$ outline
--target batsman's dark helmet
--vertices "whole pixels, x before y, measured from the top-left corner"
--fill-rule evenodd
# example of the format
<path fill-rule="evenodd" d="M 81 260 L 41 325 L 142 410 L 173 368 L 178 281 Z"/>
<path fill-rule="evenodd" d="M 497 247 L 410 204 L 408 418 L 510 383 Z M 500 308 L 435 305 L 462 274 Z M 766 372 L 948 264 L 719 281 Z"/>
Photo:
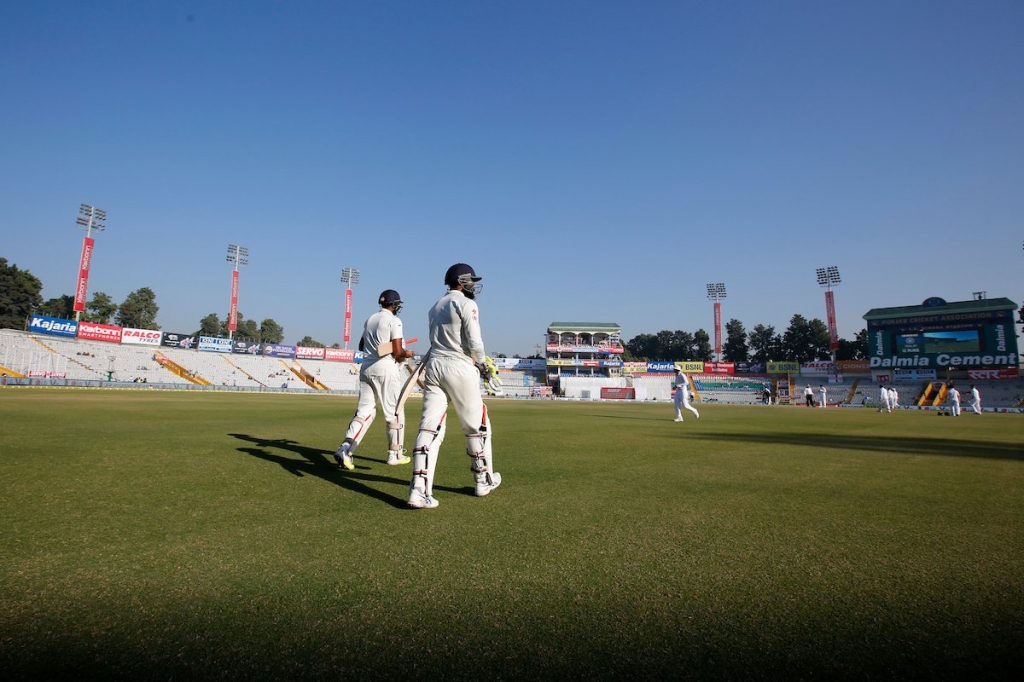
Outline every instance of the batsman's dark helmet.
<path fill-rule="evenodd" d="M 394 312 L 397 314 L 401 308 L 402 302 L 400 294 L 397 291 L 390 289 L 383 291 L 380 295 L 378 300 L 379 306 L 383 308 L 397 305 Z"/>
<path fill-rule="evenodd" d="M 483 285 L 477 283 L 483 278 L 478 276 L 470 265 L 463 263 L 456 263 L 449 268 L 445 274 L 445 284 L 451 289 L 461 285 L 464 294 L 471 299 L 477 294 L 482 291 Z"/>

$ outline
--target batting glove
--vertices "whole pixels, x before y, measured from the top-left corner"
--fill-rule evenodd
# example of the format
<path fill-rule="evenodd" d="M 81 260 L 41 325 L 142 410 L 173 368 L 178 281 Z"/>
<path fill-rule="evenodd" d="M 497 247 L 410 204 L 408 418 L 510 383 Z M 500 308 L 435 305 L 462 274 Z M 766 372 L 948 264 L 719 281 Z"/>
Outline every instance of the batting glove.
<path fill-rule="evenodd" d="M 488 395 L 502 395 L 503 391 L 503 383 L 499 376 L 497 367 L 493 360 L 490 356 L 486 356 L 484 362 L 478 365 L 484 384 L 485 389 Z"/>

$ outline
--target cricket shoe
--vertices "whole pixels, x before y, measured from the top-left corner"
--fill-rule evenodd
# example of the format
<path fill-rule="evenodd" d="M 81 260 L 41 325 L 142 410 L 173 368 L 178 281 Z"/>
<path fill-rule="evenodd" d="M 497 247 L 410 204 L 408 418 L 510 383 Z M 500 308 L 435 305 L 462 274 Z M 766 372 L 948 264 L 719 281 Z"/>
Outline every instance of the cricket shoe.
<path fill-rule="evenodd" d="M 439 507 L 439 501 L 431 496 L 427 495 L 419 490 L 414 490 L 410 492 L 410 496 L 408 502 L 408 506 L 415 509 L 434 508 Z"/>
<path fill-rule="evenodd" d="M 675 418 L 674 421 L 677 422 L 682 422 L 684 421 L 683 418 Z"/>
<path fill-rule="evenodd" d="M 389 451 L 388 456 L 387 464 L 393 466 L 407 464 L 411 462 L 411 458 L 405 455 L 403 451 Z"/>
<path fill-rule="evenodd" d="M 501 483 L 501 477 L 500 473 L 492 473 L 491 480 L 489 483 L 486 479 L 482 482 L 477 482 L 475 489 L 475 495 L 479 497 L 485 496 L 498 487 Z"/>
<path fill-rule="evenodd" d="M 354 463 L 352 455 L 350 454 L 351 444 L 346 442 L 341 445 L 334 454 L 333 456 L 339 466 L 344 468 L 350 471 L 354 469 Z"/>

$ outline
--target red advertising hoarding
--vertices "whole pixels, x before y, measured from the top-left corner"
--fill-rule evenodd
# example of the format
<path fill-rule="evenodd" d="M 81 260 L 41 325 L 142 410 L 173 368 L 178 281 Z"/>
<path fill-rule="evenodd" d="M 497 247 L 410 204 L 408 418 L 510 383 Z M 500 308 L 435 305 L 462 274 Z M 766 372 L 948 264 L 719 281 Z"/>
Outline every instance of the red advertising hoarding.
<path fill-rule="evenodd" d="M 76 312 L 84 312 L 87 298 L 88 280 L 91 262 L 94 246 L 94 239 L 90 237 L 85 236 L 80 261 L 80 266 L 73 309 Z"/>
<path fill-rule="evenodd" d="M 829 346 L 832 351 L 837 350 L 839 347 L 833 291 L 827 290 L 825 293 L 827 320 L 829 339 Z"/>
<path fill-rule="evenodd" d="M 721 336 L 721 307 L 719 302 L 715 300 L 714 307 L 715 345 L 714 350 L 716 357 L 720 358 L 722 345 Z"/>
<path fill-rule="evenodd" d="M 355 351 L 347 349 L 326 348 L 324 359 L 330 361 L 354 362 L 355 356 Z"/>
<path fill-rule="evenodd" d="M 233 332 L 237 330 L 237 308 L 239 285 L 239 270 L 232 270 L 232 276 L 231 295 L 228 325 L 228 329 Z"/>
<path fill-rule="evenodd" d="M 731 362 L 705 362 L 703 365 L 703 373 L 731 375 L 735 373 L 735 363 Z"/>
<path fill-rule="evenodd" d="M 345 312 L 343 332 L 343 340 L 346 344 L 350 341 L 351 329 L 352 305 L 352 290 L 350 289 L 346 289 L 345 305 Z"/>
<path fill-rule="evenodd" d="M 630 400 L 635 400 L 635 388 L 629 388 L 601 387 L 600 392 L 600 398 L 605 399 Z"/>
<path fill-rule="evenodd" d="M 122 338 L 122 328 L 118 326 L 85 322 L 80 322 L 78 330 L 77 337 L 81 339 L 117 343 L 121 343 Z"/>

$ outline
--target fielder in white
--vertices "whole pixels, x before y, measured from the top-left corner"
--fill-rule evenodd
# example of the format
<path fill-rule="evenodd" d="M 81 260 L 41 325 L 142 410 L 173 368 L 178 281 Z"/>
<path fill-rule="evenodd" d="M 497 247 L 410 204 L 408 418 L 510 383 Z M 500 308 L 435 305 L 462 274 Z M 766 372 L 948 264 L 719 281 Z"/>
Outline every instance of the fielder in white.
<path fill-rule="evenodd" d="M 447 410 L 450 400 L 453 405 L 466 441 L 466 451 L 470 458 L 477 496 L 486 496 L 501 484 L 501 475 L 493 470 L 491 422 L 481 395 L 480 380 L 483 376 L 489 394 L 501 394 L 501 382 L 492 363 L 488 363 L 481 335 L 478 306 L 474 298 L 482 291 L 481 279 L 469 264 L 457 263 L 447 270 L 444 280 L 449 290 L 428 313 L 430 348 L 426 356 L 423 372 L 423 395 L 422 414 L 413 452 L 413 472 L 407 505 L 414 508 L 436 508 L 440 503 L 431 493 L 439 451 L 445 437 Z"/>
<path fill-rule="evenodd" d="M 954 386 L 950 385 L 948 389 L 947 400 L 949 402 L 951 411 L 951 416 L 958 417 L 961 413 L 960 393 Z"/>
<path fill-rule="evenodd" d="M 819 406 L 823 408 L 827 407 L 827 394 L 825 385 L 820 385 L 819 388 Z"/>
<path fill-rule="evenodd" d="M 973 413 L 980 415 L 982 413 L 980 393 L 976 385 L 971 385 L 971 400 L 970 407 Z"/>
<path fill-rule="evenodd" d="M 403 383 L 403 374 L 401 366 L 413 353 L 403 347 L 403 326 L 398 314 L 403 304 L 398 291 L 387 289 L 380 294 L 378 302 L 380 309 L 366 320 L 358 348 L 365 353 L 359 374 L 359 391 L 356 412 L 348 426 L 344 440 L 333 456 L 338 464 L 348 470 L 354 470 L 353 454 L 368 430 L 376 415 L 376 403 L 380 404 L 386 418 L 395 417 L 387 423 L 388 447 L 387 465 L 401 465 L 412 461 L 404 453 L 404 414 L 396 414 L 397 403 Z M 383 355 L 378 354 L 378 346 L 388 341 L 391 345 L 391 352 Z"/>
<path fill-rule="evenodd" d="M 891 386 L 888 391 L 889 403 L 890 409 L 899 409 L 898 392 L 895 386 Z"/>
<path fill-rule="evenodd" d="M 683 422 L 682 409 L 685 409 L 691 412 L 699 419 L 699 412 L 690 403 L 690 396 L 689 383 L 687 377 L 678 367 L 675 377 L 676 390 L 674 395 L 675 415 L 674 421 Z"/>
<path fill-rule="evenodd" d="M 891 412 L 891 405 L 889 395 L 889 391 L 885 384 L 881 384 L 880 388 L 878 404 L 878 412 L 882 412 L 883 408 L 888 412 Z"/>

